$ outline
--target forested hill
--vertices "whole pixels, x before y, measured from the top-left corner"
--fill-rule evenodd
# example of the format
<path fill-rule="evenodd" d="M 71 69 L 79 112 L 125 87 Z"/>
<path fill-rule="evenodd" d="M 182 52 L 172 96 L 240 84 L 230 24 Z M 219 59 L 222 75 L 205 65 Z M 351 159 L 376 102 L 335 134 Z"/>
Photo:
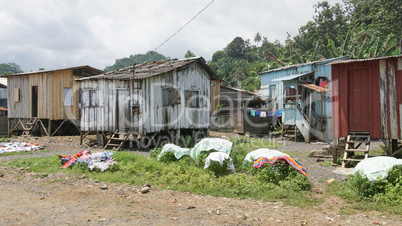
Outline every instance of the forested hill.
<path fill-rule="evenodd" d="M 149 62 L 160 61 L 170 59 L 169 57 L 165 57 L 165 56 L 155 51 L 149 51 L 145 54 L 141 54 L 131 55 L 128 57 L 123 58 L 119 59 L 116 59 L 115 64 L 111 66 L 107 66 L 104 70 L 106 72 L 115 70 L 123 68 L 130 66 L 134 64 L 141 64 L 145 62 Z"/>
<path fill-rule="evenodd" d="M 252 41 L 237 37 L 223 49 L 215 52 L 209 65 L 213 68 L 220 78 L 224 80 L 223 85 L 228 85 L 252 91 L 259 88 L 261 79 L 258 73 L 281 66 L 308 62 L 342 56 L 348 56 L 352 58 L 367 58 L 396 55 L 401 54 L 402 30 L 402 1 L 374 0 L 344 0 L 342 4 L 330 5 L 327 1 L 320 2 L 314 6 L 315 12 L 313 19 L 301 27 L 298 34 L 294 37 L 288 36 L 284 43 L 277 40 L 273 42 L 257 33 Z"/>

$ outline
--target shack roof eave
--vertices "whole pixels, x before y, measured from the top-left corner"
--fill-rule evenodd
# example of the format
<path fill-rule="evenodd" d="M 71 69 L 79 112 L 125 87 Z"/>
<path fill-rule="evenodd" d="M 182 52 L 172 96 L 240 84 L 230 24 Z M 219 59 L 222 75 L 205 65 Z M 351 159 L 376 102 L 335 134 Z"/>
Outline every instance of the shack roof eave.
<path fill-rule="evenodd" d="M 21 76 L 34 74 L 43 73 L 55 72 L 59 71 L 68 70 L 78 70 L 82 69 L 86 70 L 92 74 L 93 75 L 98 74 L 102 74 L 103 72 L 103 71 L 96 68 L 92 67 L 88 65 L 85 65 L 81 66 L 77 66 L 64 68 L 49 70 L 42 70 L 27 72 L 18 73 L 14 74 L 4 75 L 1 77 L 9 78 L 7 77 Z"/>
<path fill-rule="evenodd" d="M 219 78 L 206 63 L 202 57 L 194 57 L 178 60 L 170 60 L 154 62 L 137 65 L 133 65 L 122 69 L 118 69 L 114 71 L 104 73 L 99 75 L 88 77 L 76 79 L 76 81 L 93 80 L 105 79 L 106 80 L 125 80 L 144 79 L 158 75 L 167 73 L 172 71 L 178 69 L 184 68 L 194 63 L 198 63 L 205 71 L 212 80 L 219 80 Z"/>
<path fill-rule="evenodd" d="M 340 57 L 339 57 L 328 59 L 321 60 L 309 62 L 299 64 L 295 64 L 282 67 L 273 69 L 266 71 L 258 73 L 260 74 L 260 75 L 276 71 L 286 70 L 302 66 L 318 64 L 328 64 L 331 62 L 338 61 L 350 58 L 347 56 L 342 56 Z"/>
<path fill-rule="evenodd" d="M 329 65 L 333 65 L 349 63 L 360 62 L 368 61 L 379 60 L 395 58 L 399 58 L 402 57 L 402 55 L 398 55 L 394 56 L 388 56 L 373 58 L 368 58 L 352 59 L 348 59 L 338 60 L 327 64 Z"/>

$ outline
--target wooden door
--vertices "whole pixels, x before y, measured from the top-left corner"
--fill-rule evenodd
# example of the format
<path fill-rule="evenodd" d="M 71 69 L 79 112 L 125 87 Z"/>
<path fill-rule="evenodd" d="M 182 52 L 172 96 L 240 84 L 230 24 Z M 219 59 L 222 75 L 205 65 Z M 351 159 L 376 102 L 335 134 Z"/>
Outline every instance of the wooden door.
<path fill-rule="evenodd" d="M 38 117 L 38 86 L 32 86 L 32 91 L 31 89 L 32 94 L 31 109 L 31 117 Z"/>
<path fill-rule="evenodd" d="M 244 125 L 243 118 L 244 120 L 243 110 L 244 109 L 240 108 L 236 110 L 235 109 L 234 118 L 234 133 L 243 134 L 244 134 Z"/>
<path fill-rule="evenodd" d="M 360 69 L 349 70 L 348 73 L 348 131 L 370 131 L 370 127 L 372 107 L 371 84 L 371 74 L 369 69 L 365 69 L 359 68 Z"/>
<path fill-rule="evenodd" d="M 130 101 L 129 90 L 127 89 L 118 89 L 117 91 L 116 112 L 116 123 L 117 127 L 121 132 L 126 131 L 129 129 L 129 125 L 131 120 L 130 113 Z"/>

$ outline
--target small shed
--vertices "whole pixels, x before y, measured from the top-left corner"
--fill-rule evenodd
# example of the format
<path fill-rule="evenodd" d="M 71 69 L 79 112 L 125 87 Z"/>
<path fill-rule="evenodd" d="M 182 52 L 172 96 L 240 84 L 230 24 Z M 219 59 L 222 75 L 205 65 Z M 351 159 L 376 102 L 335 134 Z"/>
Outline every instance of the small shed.
<path fill-rule="evenodd" d="M 109 143 L 117 133 L 116 140 L 122 141 L 118 144 L 120 148 L 124 140 L 136 141 L 143 147 L 158 145 L 163 141 L 175 142 L 181 136 L 186 134 L 194 136 L 198 133 L 207 134 L 210 121 L 211 108 L 220 100 L 210 94 L 219 92 L 220 80 L 201 57 L 179 60 L 173 60 L 147 63 L 136 65 L 95 76 L 77 79 L 82 91 L 82 106 L 81 129 L 86 133 L 95 132 L 105 134 L 110 133 Z"/>
<path fill-rule="evenodd" d="M 241 134 L 249 133 L 262 135 L 269 134 L 271 118 L 269 118 L 267 113 L 271 110 L 266 108 L 266 102 L 260 95 L 244 90 L 232 87 L 222 86 L 220 88 L 220 106 L 212 117 L 211 120 L 211 129 L 213 130 L 225 132 L 233 132 Z M 259 114 L 253 116 L 249 113 L 252 110 L 259 112 L 264 111 L 262 118 Z"/>
<path fill-rule="evenodd" d="M 92 76 L 102 73 L 102 71 L 89 66 L 79 66 L 52 70 L 42 70 L 38 71 L 6 75 L 8 87 L 8 118 L 9 124 L 8 133 L 10 134 L 15 131 L 22 130 L 25 136 L 36 130 L 49 136 L 55 135 L 56 133 L 63 134 L 68 134 L 74 131 L 79 131 L 76 121 L 80 119 L 80 96 L 79 87 L 74 80 L 83 77 Z M 69 131 L 71 125 L 78 129 Z"/>
<path fill-rule="evenodd" d="M 362 132 L 370 134 L 371 138 L 383 139 L 386 143 L 392 141 L 392 156 L 399 150 L 397 141 L 402 139 L 402 55 L 377 58 L 365 59 L 351 59 L 338 61 L 331 63 L 332 69 L 332 102 L 333 118 L 332 133 L 334 139 L 347 136 L 352 132 Z"/>

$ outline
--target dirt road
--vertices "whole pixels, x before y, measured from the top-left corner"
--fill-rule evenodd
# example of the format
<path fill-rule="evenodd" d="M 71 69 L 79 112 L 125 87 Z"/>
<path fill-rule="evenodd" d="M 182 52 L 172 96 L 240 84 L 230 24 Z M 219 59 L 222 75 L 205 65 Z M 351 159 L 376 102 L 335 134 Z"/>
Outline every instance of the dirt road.
<path fill-rule="evenodd" d="M 402 225 L 401 217 L 377 212 L 361 212 L 357 211 L 345 213 L 343 209 L 349 205 L 339 198 L 335 197 L 329 197 L 320 193 L 324 188 L 325 184 L 319 181 L 321 176 L 330 177 L 324 172 L 330 172 L 337 176 L 332 167 L 321 168 L 314 159 L 308 160 L 306 152 L 308 148 L 307 144 L 292 144 L 287 141 L 287 146 L 279 148 L 283 151 L 287 148 L 300 150 L 300 156 L 306 156 L 302 161 L 309 161 L 317 166 L 315 170 L 310 170 L 310 177 L 315 177 L 315 192 L 311 195 L 325 200 L 320 205 L 300 208 L 285 205 L 279 202 L 275 203 L 245 199 L 235 199 L 197 195 L 189 193 L 158 189 L 157 185 L 153 185 L 149 193 L 144 194 L 140 193 L 141 187 L 131 185 L 107 184 L 85 178 L 81 175 L 72 176 L 64 173 L 58 173 L 46 175 L 36 174 L 24 169 L 0 168 L 0 225 L 127 225 L 143 225 L 147 224 L 162 225 L 188 225 L 192 224 L 203 225 L 329 225 Z M 38 138 L 37 142 L 47 146 L 46 149 L 57 151 L 52 152 L 45 152 L 26 156 L 45 155 L 58 153 L 65 154 L 75 153 L 85 148 L 75 144 L 76 137 L 57 137 L 53 138 Z M 23 156 L 0 157 L 1 161 L 9 160 L 13 158 L 22 158 Z M 309 168 L 313 168 L 304 163 Z M 340 174 L 339 178 L 344 177 Z"/>

